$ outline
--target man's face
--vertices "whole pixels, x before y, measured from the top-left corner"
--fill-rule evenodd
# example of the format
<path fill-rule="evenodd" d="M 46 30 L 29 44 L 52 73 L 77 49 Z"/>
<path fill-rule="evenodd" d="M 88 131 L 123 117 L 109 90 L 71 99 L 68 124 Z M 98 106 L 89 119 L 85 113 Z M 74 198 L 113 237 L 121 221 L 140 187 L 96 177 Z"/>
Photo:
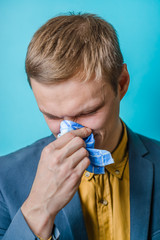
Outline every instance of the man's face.
<path fill-rule="evenodd" d="M 70 120 L 78 123 L 91 129 L 94 135 L 95 139 L 95 148 L 105 149 L 111 151 L 113 150 L 113 145 L 114 141 L 117 136 L 117 131 L 120 129 L 121 125 L 119 117 L 119 109 L 120 97 L 118 92 L 117 96 L 109 83 L 98 82 L 91 80 L 87 82 L 80 82 L 77 78 L 72 78 L 63 82 L 51 85 L 46 85 L 36 82 L 33 78 L 31 81 L 32 88 L 40 110 L 43 114 L 46 121 L 51 131 L 54 134 L 55 138 L 60 131 L 60 124 L 62 120 Z"/>

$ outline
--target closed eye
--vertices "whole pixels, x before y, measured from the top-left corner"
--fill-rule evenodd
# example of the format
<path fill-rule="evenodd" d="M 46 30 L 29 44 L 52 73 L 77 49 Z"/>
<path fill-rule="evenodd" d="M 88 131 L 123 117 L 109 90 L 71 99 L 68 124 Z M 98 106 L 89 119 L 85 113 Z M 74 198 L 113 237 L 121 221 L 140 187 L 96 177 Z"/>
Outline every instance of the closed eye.
<path fill-rule="evenodd" d="M 45 117 L 50 120 L 60 120 L 60 118 L 56 117 L 57 116 L 47 115 L 45 113 Z"/>
<path fill-rule="evenodd" d="M 83 114 L 82 114 L 76 117 L 84 117 L 91 116 L 97 113 L 97 111 L 92 112 Z"/>

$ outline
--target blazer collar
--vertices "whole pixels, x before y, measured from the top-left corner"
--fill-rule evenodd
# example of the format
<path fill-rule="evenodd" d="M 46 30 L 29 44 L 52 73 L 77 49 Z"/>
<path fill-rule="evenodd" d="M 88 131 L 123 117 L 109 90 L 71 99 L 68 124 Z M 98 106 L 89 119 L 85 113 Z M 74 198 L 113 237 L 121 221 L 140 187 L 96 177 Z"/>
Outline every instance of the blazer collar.
<path fill-rule="evenodd" d="M 60 234 L 60 239 L 65 240 L 75 240 L 73 239 L 80 240 L 88 240 L 87 234 L 84 221 L 83 214 L 82 210 L 79 196 L 78 191 L 77 191 L 72 199 L 57 215 L 55 220 L 55 224 L 59 230 Z"/>
<path fill-rule="evenodd" d="M 127 128 L 129 144 L 129 158 L 130 180 L 130 239 L 133 240 L 141 239 L 142 240 L 148 240 L 148 235 L 150 216 L 152 196 L 153 178 L 153 166 L 151 162 L 147 159 L 149 151 L 148 151 L 138 135 L 134 133 L 128 128 Z"/>

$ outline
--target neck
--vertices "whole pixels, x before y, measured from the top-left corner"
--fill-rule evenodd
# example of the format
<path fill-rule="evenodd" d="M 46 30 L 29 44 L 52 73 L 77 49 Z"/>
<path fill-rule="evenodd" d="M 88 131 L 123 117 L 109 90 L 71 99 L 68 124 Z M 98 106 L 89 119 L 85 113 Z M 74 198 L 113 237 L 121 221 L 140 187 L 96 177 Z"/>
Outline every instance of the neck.
<path fill-rule="evenodd" d="M 114 129 L 114 131 L 112 131 L 110 135 L 107 136 L 107 141 L 102 144 L 102 146 L 98 146 L 96 147 L 95 145 L 95 148 L 98 148 L 106 150 L 111 152 L 111 153 L 115 150 L 119 143 L 122 137 L 123 131 L 123 127 L 122 123 L 120 119 L 118 119 L 118 121 Z"/>
<path fill-rule="evenodd" d="M 116 131 L 115 132 L 115 136 L 114 134 L 112 146 L 109 151 L 112 152 L 116 149 L 120 142 L 122 138 L 123 132 L 123 125 L 120 119 L 119 119 Z"/>

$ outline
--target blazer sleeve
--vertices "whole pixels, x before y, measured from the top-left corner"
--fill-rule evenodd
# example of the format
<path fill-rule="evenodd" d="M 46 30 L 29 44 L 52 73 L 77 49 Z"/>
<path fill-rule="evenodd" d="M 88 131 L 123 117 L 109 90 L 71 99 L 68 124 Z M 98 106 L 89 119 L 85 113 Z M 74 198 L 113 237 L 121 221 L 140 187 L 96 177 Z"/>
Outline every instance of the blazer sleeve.
<path fill-rule="evenodd" d="M 7 206 L 3 200 L 3 198 L 1 194 L 0 195 L 0 240 L 12 240 L 10 239 L 19 240 L 21 239 L 26 240 L 39 240 L 31 230 L 28 225 L 21 211 L 21 209 L 19 209 L 13 219 L 11 220 Z M 53 240 L 55 240 L 59 239 L 59 232 L 56 226 L 54 225 L 52 236 Z"/>

